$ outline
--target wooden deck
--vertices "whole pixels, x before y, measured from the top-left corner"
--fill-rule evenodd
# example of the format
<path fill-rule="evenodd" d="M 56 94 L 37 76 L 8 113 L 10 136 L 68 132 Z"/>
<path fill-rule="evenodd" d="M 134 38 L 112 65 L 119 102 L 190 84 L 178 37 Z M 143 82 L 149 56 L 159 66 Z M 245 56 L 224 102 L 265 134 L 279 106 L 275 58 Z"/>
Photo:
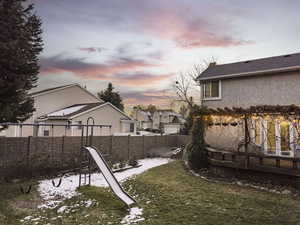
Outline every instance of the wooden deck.
<path fill-rule="evenodd" d="M 210 162 L 211 165 L 216 166 L 233 168 L 238 169 L 250 170 L 263 172 L 276 174 L 287 175 L 296 177 L 300 177 L 300 158 L 287 157 L 273 156 L 263 155 L 259 155 L 251 153 L 239 152 L 232 152 L 217 150 L 211 148 L 207 148 Z"/>

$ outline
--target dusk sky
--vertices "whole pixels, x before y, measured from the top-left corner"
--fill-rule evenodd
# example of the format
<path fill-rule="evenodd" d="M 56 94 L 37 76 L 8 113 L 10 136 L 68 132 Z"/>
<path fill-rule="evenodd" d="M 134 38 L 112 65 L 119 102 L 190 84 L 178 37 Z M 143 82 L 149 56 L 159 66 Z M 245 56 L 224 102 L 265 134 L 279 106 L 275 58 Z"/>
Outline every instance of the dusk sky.
<path fill-rule="evenodd" d="M 168 93 L 171 86 L 180 71 L 184 71 L 212 57 L 216 58 L 218 64 L 251 59 L 300 52 L 300 13 L 300 0 L 255 0 L 251 1 L 233 0 L 109 0 L 32 0 L 36 5 L 37 14 L 41 17 L 43 24 L 43 36 L 45 47 L 40 59 L 39 89 L 62 85 L 70 83 L 77 83 L 87 86 L 88 90 L 95 93 L 106 87 L 108 82 L 112 82 L 123 98 L 126 105 L 145 104 L 152 104 L 165 105 L 169 102 Z"/>

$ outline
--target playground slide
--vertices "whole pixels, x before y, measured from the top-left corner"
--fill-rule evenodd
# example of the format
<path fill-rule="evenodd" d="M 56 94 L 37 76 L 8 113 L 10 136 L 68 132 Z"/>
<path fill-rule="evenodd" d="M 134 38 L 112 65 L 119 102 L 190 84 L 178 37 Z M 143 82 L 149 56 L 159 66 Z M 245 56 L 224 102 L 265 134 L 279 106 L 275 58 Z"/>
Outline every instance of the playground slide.
<path fill-rule="evenodd" d="M 96 148 L 92 147 L 84 147 L 90 154 L 98 166 L 104 177 L 115 194 L 125 203 L 129 206 L 130 205 L 136 202 L 135 201 L 135 200 L 126 193 L 121 186 L 117 180 L 109 167 L 101 154 L 102 153 L 97 152 Z"/>

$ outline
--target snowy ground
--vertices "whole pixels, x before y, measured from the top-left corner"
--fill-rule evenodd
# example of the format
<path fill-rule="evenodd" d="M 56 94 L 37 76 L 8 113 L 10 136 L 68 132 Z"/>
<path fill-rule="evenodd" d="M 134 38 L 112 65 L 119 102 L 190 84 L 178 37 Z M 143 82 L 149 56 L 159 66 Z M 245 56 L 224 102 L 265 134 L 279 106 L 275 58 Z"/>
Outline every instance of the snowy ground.
<path fill-rule="evenodd" d="M 40 194 L 43 199 L 43 204 L 37 206 L 42 209 L 50 208 L 54 208 L 67 199 L 80 194 L 76 189 L 77 189 L 79 181 L 79 175 L 72 175 L 70 176 L 65 176 L 62 181 L 60 187 L 53 187 L 52 180 L 43 180 L 39 182 L 38 190 Z M 153 158 L 140 160 L 138 162 L 141 166 L 137 168 L 134 168 L 120 172 L 114 174 L 116 178 L 119 182 L 123 182 L 129 178 L 131 178 L 146 171 L 151 168 L 165 164 L 171 161 L 171 159 L 163 158 Z M 121 224 L 126 225 L 138 222 L 144 220 L 142 216 L 143 212 L 143 209 L 137 207 L 133 207 L 129 209 L 129 214 L 122 219 Z M 95 186 L 104 187 L 109 187 L 105 179 L 101 173 L 93 173 L 91 177 L 91 185 Z M 72 212 L 76 206 L 68 206 L 62 205 L 57 211 L 58 214 L 67 213 Z M 77 203 L 80 205 L 84 205 L 86 207 L 96 204 L 95 200 L 87 200 L 89 201 Z M 31 221 L 42 218 L 31 218 L 25 217 L 21 222 Z M 54 179 L 55 183 L 59 183 L 59 178 Z"/>
<path fill-rule="evenodd" d="M 160 133 L 156 133 L 145 131 L 139 131 L 139 134 L 133 133 L 115 133 L 112 135 L 117 136 L 129 136 L 127 135 L 134 136 L 144 136 L 142 135 L 149 136 L 161 136 L 161 134 Z M 165 135 L 164 133 L 163 135 Z"/>
<path fill-rule="evenodd" d="M 44 201 L 43 204 L 39 205 L 39 208 L 54 208 L 58 206 L 64 200 L 72 197 L 79 194 L 76 190 L 78 186 L 79 180 L 79 175 L 70 175 L 72 176 L 67 176 L 63 178 L 61 185 L 57 188 L 52 186 L 52 180 L 44 180 L 40 181 L 38 189 L 40 194 Z M 123 182 L 127 179 L 132 177 L 138 174 L 140 174 L 151 168 L 168 163 L 171 159 L 161 158 L 153 158 L 147 159 L 140 160 L 137 162 L 143 166 L 137 168 L 133 168 L 122 172 L 115 173 L 115 176 L 119 182 Z M 95 186 L 104 187 L 108 187 L 108 185 L 101 173 L 94 173 L 91 177 L 91 185 Z M 53 180 L 58 183 L 59 178 Z"/>
<path fill-rule="evenodd" d="M 134 207 L 130 209 L 129 215 L 126 216 L 122 219 L 121 224 L 126 225 L 130 225 L 130 224 L 145 220 L 142 216 L 143 212 L 142 213 L 143 209 L 136 207 Z"/>

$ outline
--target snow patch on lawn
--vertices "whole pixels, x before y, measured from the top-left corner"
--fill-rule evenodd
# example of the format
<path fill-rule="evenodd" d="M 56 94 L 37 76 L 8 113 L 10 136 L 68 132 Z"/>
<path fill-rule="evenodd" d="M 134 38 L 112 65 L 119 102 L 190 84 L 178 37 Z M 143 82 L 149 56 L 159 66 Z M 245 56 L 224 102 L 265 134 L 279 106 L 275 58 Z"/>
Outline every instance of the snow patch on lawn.
<path fill-rule="evenodd" d="M 143 217 L 141 217 L 143 213 L 143 209 L 136 207 L 134 207 L 130 209 L 129 215 L 127 215 L 122 219 L 121 224 L 127 225 L 131 225 L 130 224 L 145 220 Z"/>
<path fill-rule="evenodd" d="M 39 205 L 38 208 L 53 208 L 57 207 L 60 203 L 66 199 L 72 198 L 72 197 L 81 194 L 76 191 L 79 183 L 79 175 L 72 175 L 70 176 L 65 176 L 62 181 L 60 187 L 53 187 L 52 180 L 43 180 L 39 182 L 38 190 L 40 194 L 44 201 L 43 204 Z M 160 158 L 153 158 L 149 159 L 143 159 L 138 161 L 138 164 L 141 164 L 142 166 L 124 171 L 120 172 L 114 174 L 116 178 L 119 182 L 123 182 L 126 180 L 144 172 L 154 167 L 169 163 L 172 159 Z M 101 187 L 109 187 L 105 179 L 101 173 L 93 173 L 91 177 L 91 185 Z M 54 179 L 55 183 L 58 183 L 59 178 Z"/>

